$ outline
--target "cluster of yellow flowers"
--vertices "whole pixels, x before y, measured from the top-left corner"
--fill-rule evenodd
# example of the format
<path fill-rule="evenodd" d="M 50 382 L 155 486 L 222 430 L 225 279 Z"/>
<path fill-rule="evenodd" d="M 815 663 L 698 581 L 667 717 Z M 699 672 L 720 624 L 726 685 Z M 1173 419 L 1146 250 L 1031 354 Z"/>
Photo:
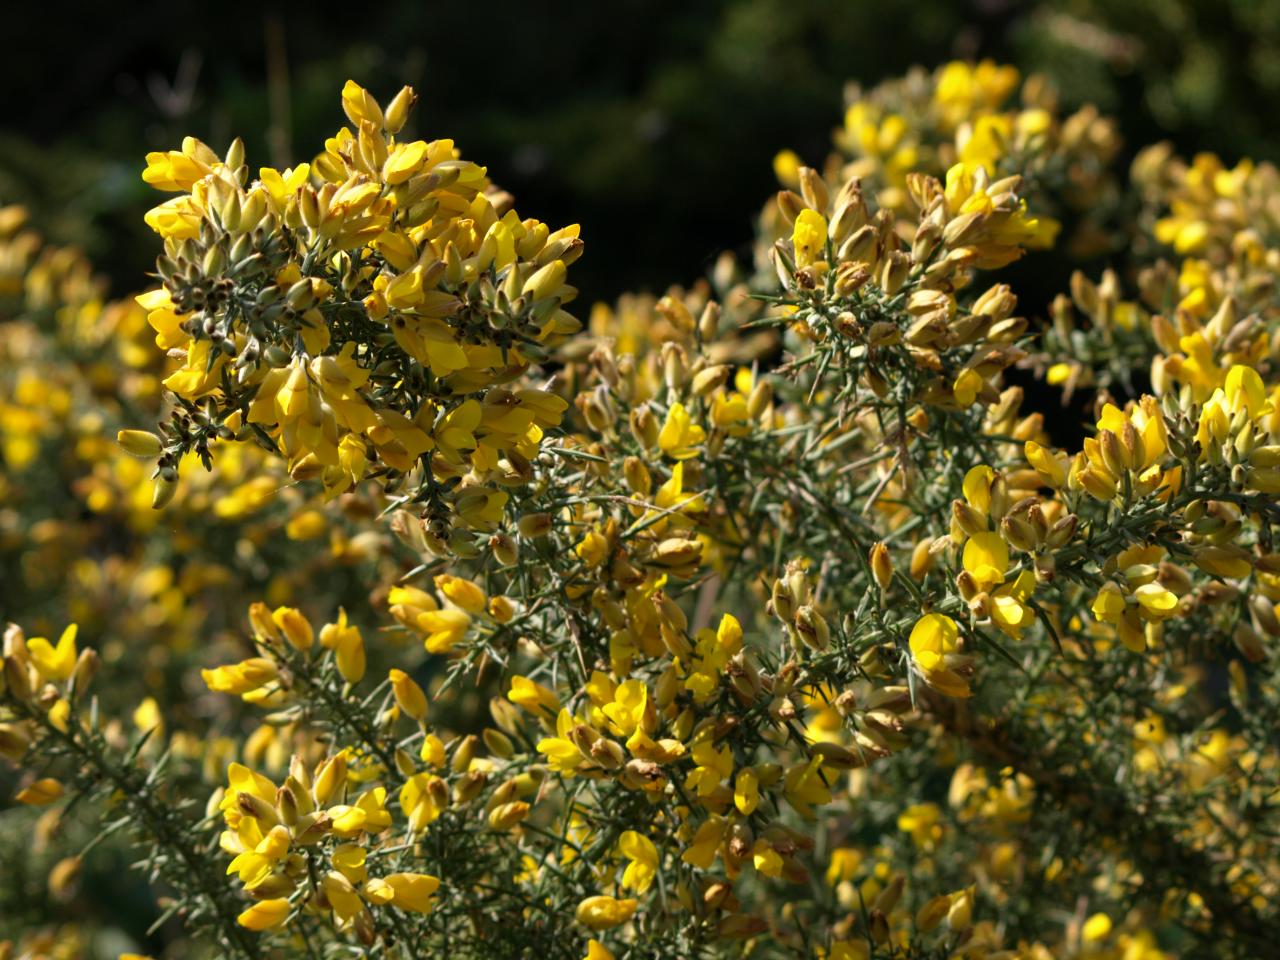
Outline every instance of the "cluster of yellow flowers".
<path fill-rule="evenodd" d="M 20 769 L 13 812 L 95 847 L 111 839 L 76 826 L 81 797 L 101 794 L 122 812 L 106 829 L 131 835 L 192 939 L 170 955 L 429 957 L 746 957 L 1160 960 L 1174 955 L 1259 956 L 1280 919 L 1276 639 L 1280 634 L 1280 368 L 1272 356 L 1279 259 L 1265 169 L 1145 152 L 1133 171 L 1145 208 L 1132 272 L 1075 278 L 1040 325 L 996 273 L 1086 222 L 1082 207 L 1114 187 L 1115 132 L 1090 108 L 1064 118 L 1041 80 L 1020 83 L 1012 68 L 957 63 L 880 87 L 851 104 L 836 159 L 819 171 L 784 153 L 750 277 L 727 255 L 703 282 L 594 307 L 585 329 L 564 311 L 578 235 L 525 219 L 449 141 L 398 141 L 415 96 L 406 88 L 384 108 L 353 82 L 342 93 L 350 122 L 311 163 L 250 178 L 238 143 L 221 159 L 199 141 L 148 157 L 144 180 L 180 194 L 147 215 L 164 240 L 159 289 L 108 308 L 74 256 L 39 255 L 14 214 L 0 215 L 6 295 L 26 297 L 23 316 L 63 303 L 53 334 L 28 320 L 0 325 L 2 355 L 31 359 L 29 373 L 0 375 L 4 453 L 30 499 L 45 445 L 64 445 L 78 503 L 128 536 L 82 535 L 107 561 L 65 559 L 74 531 L 8 518 L 29 582 L 75 570 L 61 620 L 33 611 L 33 630 L 74 618 L 103 652 L 80 648 L 76 626 L 55 642 L 9 628 L 0 678 L 0 753 Z M 1046 410 L 1023 411 L 1028 372 L 1094 405 L 1082 442 Z M 76 343 L 108 314 L 119 356 L 59 368 L 51 342 Z M 102 595 L 132 582 L 139 608 L 111 616 L 81 586 L 95 575 Z M 173 411 L 157 435 L 132 428 L 163 385 Z M 144 676 L 88 693 L 94 674 L 135 663 Z M 69 889 L 93 853 L 50 873 L 49 889 Z M 136 499 L 144 461 L 155 461 L 154 512 Z M 265 596 L 242 621 L 221 611 L 247 594 Z M 136 375 L 112 384 L 97 367 L 114 362 Z M 136 353 L 153 332 L 163 354 Z"/>
<path fill-rule="evenodd" d="M 1031 181 L 1038 200 L 1054 208 L 1045 212 L 1086 211 L 1117 192 L 1109 166 L 1121 147 L 1114 123 L 1088 104 L 1068 116 L 1061 115 L 1055 90 L 1038 74 L 1023 79 L 1016 68 L 985 60 L 975 63 L 952 61 L 929 73 L 917 68 L 903 78 L 887 81 L 866 92 L 852 84 L 846 91 L 847 106 L 842 127 L 835 132 L 834 152 L 824 165 L 824 175 L 833 182 L 859 178 L 880 207 L 909 217 L 914 211 L 908 177 L 920 173 L 941 177 L 956 164 L 983 168 L 992 179 L 1017 174 Z M 775 172 L 784 184 L 795 187 L 802 162 L 793 151 L 782 151 L 775 160 Z"/>
<path fill-rule="evenodd" d="M 282 171 L 264 167 L 251 184 L 239 140 L 222 159 L 193 137 L 180 150 L 149 154 L 143 178 L 157 189 L 181 194 L 150 211 L 146 220 L 166 242 L 158 267 L 164 285 L 139 297 L 160 348 L 183 351 L 184 363 L 163 381 L 182 404 L 161 436 L 134 431 L 122 437 L 133 453 L 158 457 L 155 503 L 172 498 L 180 457 L 195 450 L 207 463 L 216 440 L 255 439 L 283 455 L 294 479 L 319 478 L 331 497 L 371 476 L 397 489 L 407 482 L 405 499 L 427 503 L 433 549 L 447 553 L 454 523 L 479 531 L 498 525 L 509 487 L 525 482 L 545 429 L 559 423 L 565 403 L 542 389 L 509 385 L 581 325 L 562 308 L 577 292 L 565 283 L 566 269 L 583 251 L 576 225 L 558 230 L 515 214 L 510 197 L 491 186 L 482 167 L 460 159 L 452 141 L 397 141 L 417 97 L 406 87 L 384 109 L 353 81 L 343 91 L 343 107 L 352 125 L 339 130 L 312 162 Z"/>

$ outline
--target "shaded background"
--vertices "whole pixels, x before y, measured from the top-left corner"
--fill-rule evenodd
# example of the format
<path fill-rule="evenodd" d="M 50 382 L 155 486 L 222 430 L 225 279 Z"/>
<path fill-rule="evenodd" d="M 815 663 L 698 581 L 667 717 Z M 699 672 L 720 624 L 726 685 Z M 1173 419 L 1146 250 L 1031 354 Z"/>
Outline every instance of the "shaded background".
<path fill-rule="evenodd" d="M 6 11 L 5 87 L 13 102 L 0 128 L 0 201 L 28 203 L 40 228 L 54 240 L 80 243 L 122 293 L 139 287 L 158 247 L 141 215 L 160 198 L 138 178 L 146 150 L 176 148 L 184 134 L 196 134 L 220 152 L 235 133 L 247 141 L 251 167 L 306 161 L 344 121 L 337 96 L 344 79 L 354 77 L 384 102 L 405 82 L 423 97 L 407 134 L 454 138 L 468 157 L 488 165 L 493 179 L 515 193 L 520 211 L 553 224 L 581 222 L 588 253 L 573 271 L 586 304 L 631 289 L 659 289 L 700 276 L 721 249 L 746 249 L 758 205 L 776 188 L 770 159 L 787 146 L 815 165 L 827 154 L 831 129 L 842 121 L 844 82 L 872 84 L 918 63 L 931 67 L 953 57 L 993 57 L 1051 75 L 1068 107 L 1089 99 L 1119 118 L 1127 152 L 1167 136 L 1185 153 L 1209 145 L 1231 162 L 1241 155 L 1274 160 L 1280 151 L 1280 130 L 1271 120 L 1280 84 L 1280 0 L 1078 0 L 1060 3 L 981 0 L 620 0 L 573 4 L 388 0 L 321 13 L 323 5 L 184 6 L 145 0 L 123 4 L 22 3 Z M 1039 311 L 1057 283 L 1027 297 L 1028 310 Z"/>

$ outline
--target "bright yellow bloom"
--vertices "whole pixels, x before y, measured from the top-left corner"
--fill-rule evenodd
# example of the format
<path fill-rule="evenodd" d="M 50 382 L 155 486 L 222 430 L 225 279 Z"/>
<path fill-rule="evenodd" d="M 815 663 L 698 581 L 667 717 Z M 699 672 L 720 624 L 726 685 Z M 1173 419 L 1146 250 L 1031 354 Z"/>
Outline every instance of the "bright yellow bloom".
<path fill-rule="evenodd" d="M 262 931 L 275 928 L 283 924 L 289 914 L 291 908 L 288 899 L 282 898 L 275 898 L 256 902 L 238 916 L 237 920 L 239 924 L 251 930 Z"/>
<path fill-rule="evenodd" d="M 955 697 L 969 697 L 971 693 L 968 681 L 957 670 L 968 663 L 958 652 L 959 631 L 955 621 L 946 615 L 931 613 L 918 620 L 911 632 L 909 644 L 914 661 L 928 683 L 943 693 Z"/>
<path fill-rule="evenodd" d="M 995 532 L 977 533 L 969 538 L 963 550 L 963 567 L 972 575 L 980 590 L 987 590 L 1004 582 L 1004 576 L 1009 564 L 1008 546 L 1001 535 Z"/>
<path fill-rule="evenodd" d="M 399 908 L 412 912 L 427 913 L 432 909 L 434 896 L 440 885 L 440 880 L 434 876 L 416 873 L 394 873 L 382 878 L 394 891 L 392 903 Z"/>
<path fill-rule="evenodd" d="M 795 221 L 792 237 L 795 253 L 796 268 L 802 268 L 810 266 L 820 259 L 825 247 L 827 236 L 827 219 L 815 211 L 807 208 L 801 210 Z"/>
<path fill-rule="evenodd" d="M 77 656 L 76 640 L 78 628 L 74 622 L 65 628 L 58 641 L 56 647 L 43 637 L 34 637 L 27 640 L 26 645 L 32 661 L 43 680 L 53 682 L 62 682 L 70 679 L 75 667 Z"/>
<path fill-rule="evenodd" d="M 576 910 L 577 922 L 593 930 L 603 930 L 616 927 L 630 920 L 635 914 L 638 904 L 637 899 L 617 899 L 610 896 L 599 895 L 586 898 L 580 902 Z"/>
<path fill-rule="evenodd" d="M 652 841 L 636 831 L 625 831 L 619 839 L 619 850 L 629 861 L 621 880 L 622 887 L 642 894 L 649 889 L 655 878 L 659 863 L 658 851 Z"/>
<path fill-rule="evenodd" d="M 659 432 L 658 441 L 659 448 L 672 459 L 681 460 L 693 457 L 699 453 L 698 449 L 705 439 L 705 432 L 702 427 L 692 421 L 684 405 L 680 403 L 673 403 L 669 410 L 663 426 Z"/>

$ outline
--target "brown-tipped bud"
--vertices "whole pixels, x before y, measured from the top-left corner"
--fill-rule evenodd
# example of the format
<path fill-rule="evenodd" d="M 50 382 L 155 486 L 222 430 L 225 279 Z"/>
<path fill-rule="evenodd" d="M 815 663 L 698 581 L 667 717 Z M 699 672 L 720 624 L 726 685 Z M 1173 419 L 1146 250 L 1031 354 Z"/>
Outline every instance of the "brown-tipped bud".
<path fill-rule="evenodd" d="M 708 343 L 714 341 L 718 335 L 721 313 L 720 305 L 715 301 L 708 301 L 699 318 L 697 328 L 699 336 L 704 343 Z"/>
<path fill-rule="evenodd" d="M 835 292 L 840 296 L 848 297 L 863 287 L 871 278 L 870 268 L 866 263 L 858 261 L 845 261 L 839 263 L 836 269 L 834 285 Z M 845 335 L 855 339 L 862 328 L 858 325 L 851 325 L 847 322 L 841 323 L 838 317 L 836 326 L 838 331 Z"/>
<path fill-rule="evenodd" d="M 800 213 L 805 207 L 805 201 L 801 196 L 789 190 L 784 190 L 777 193 L 776 200 L 779 211 L 788 226 L 793 225 Z"/>
<path fill-rule="evenodd" d="M 289 786 L 285 785 L 277 789 L 276 810 L 279 821 L 288 827 L 294 827 L 299 821 L 299 805 L 297 796 Z"/>
<path fill-rule="evenodd" d="M 15 724 L 0 724 L 0 756 L 15 762 L 20 760 L 30 745 L 30 738 L 27 732 L 22 726 Z"/>
<path fill-rule="evenodd" d="M 754 420 L 758 420 L 772 404 L 773 398 L 773 387 L 771 382 L 761 378 L 753 387 L 747 401 L 747 408 L 748 416 Z"/>
<path fill-rule="evenodd" d="M 847 237 L 838 250 L 838 260 L 842 262 L 858 262 L 874 265 L 878 260 L 877 252 L 878 232 L 872 224 L 865 224 Z"/>
<path fill-rule="evenodd" d="M 74 667 L 69 688 L 75 697 L 83 697 L 88 690 L 101 665 L 101 660 L 95 649 L 85 648 L 80 654 Z"/>
<path fill-rule="evenodd" d="M 476 755 L 479 744 L 479 738 L 472 733 L 460 739 L 450 762 L 451 769 L 456 773 L 468 771 Z"/>
<path fill-rule="evenodd" d="M 602 737 L 596 740 L 591 746 L 588 752 L 589 756 L 604 768 L 610 770 L 616 770 L 621 768 L 625 762 L 627 757 L 626 752 L 622 745 L 611 739 Z"/>
<path fill-rule="evenodd" d="M 405 85 L 395 96 L 388 105 L 385 113 L 383 126 L 386 132 L 392 134 L 398 133 L 407 121 L 409 115 L 419 100 L 411 86 Z"/>
<path fill-rule="evenodd" d="M 935 562 L 935 555 L 931 549 L 932 541 L 925 539 L 916 543 L 912 550 L 910 565 L 910 573 L 913 579 L 920 580 L 929 572 Z"/>
<path fill-rule="evenodd" d="M 1116 477 L 1122 477 L 1128 469 L 1125 454 L 1118 437 L 1112 430 L 1101 430 L 1097 436 L 1098 446 L 1102 456 L 1104 464 L 1110 473 Z"/>
<path fill-rule="evenodd" d="M 688 376 L 688 357 L 682 346 L 670 341 L 662 343 L 661 355 L 663 370 L 664 380 L 669 390 L 678 391 L 684 386 Z"/>
<path fill-rule="evenodd" d="M 1250 608 L 1257 623 L 1263 630 L 1271 636 L 1280 636 L 1280 617 L 1277 616 L 1273 602 L 1260 594 L 1252 594 L 1249 599 Z"/>
<path fill-rule="evenodd" d="M 935 897 L 929 901 L 916 913 L 916 925 L 923 932 L 928 933 L 936 929 L 947 915 L 951 905 L 951 897 L 947 893 Z"/>
<path fill-rule="evenodd" d="M 873 576 L 881 591 L 887 590 L 892 580 L 893 574 L 892 561 L 887 546 L 882 540 L 872 546 L 869 555 L 869 561 Z"/>
<path fill-rule="evenodd" d="M 551 531 L 553 524 L 553 519 L 551 515 L 546 513 L 535 513 L 521 516 L 517 523 L 517 527 L 520 534 L 527 539 L 535 539 L 546 535 Z"/>
<path fill-rule="evenodd" d="M 486 785 L 488 777 L 483 770 L 473 770 L 462 775 L 455 784 L 453 794 L 454 803 L 464 804 L 469 802 L 479 795 Z"/>
<path fill-rule="evenodd" d="M 661 427 L 648 404 L 633 408 L 629 416 L 629 423 L 632 434 L 644 448 L 649 449 L 656 447 Z"/>
<path fill-rule="evenodd" d="M 886 294 L 891 296 L 895 294 L 901 289 L 907 278 L 912 264 L 911 257 L 906 253 L 899 251 L 892 251 L 885 258 L 880 271 L 880 285 Z"/>
<path fill-rule="evenodd" d="M 600 737 L 594 729 L 586 724 L 578 723 L 568 731 L 567 738 L 584 756 L 589 756 L 593 746 Z"/>
<path fill-rule="evenodd" d="M 15 655 L 7 655 L 4 659 L 4 683 L 9 695 L 18 700 L 25 701 L 31 698 L 33 691 L 28 669 Z"/>
<path fill-rule="evenodd" d="M 893 911 L 901 897 L 905 887 L 905 877 L 899 874 L 880 892 L 873 904 L 873 909 L 880 911 L 887 915 Z"/>
<path fill-rule="evenodd" d="M 825 619 L 812 605 L 805 605 L 796 610 L 794 625 L 796 632 L 804 643 L 812 649 L 819 651 L 827 650 L 830 643 L 830 629 Z"/>
<path fill-rule="evenodd" d="M 1039 540 L 1035 527 L 1029 522 L 1021 517 L 1009 515 L 1002 520 L 1000 526 L 1003 538 L 1016 549 L 1028 553 L 1033 552 L 1038 548 Z"/>
<path fill-rule="evenodd" d="M 884 944 L 890 936 L 890 930 L 886 916 L 882 911 L 873 909 L 870 913 L 868 919 L 870 937 L 877 944 Z"/>
<path fill-rule="evenodd" d="M 489 753 L 502 759 L 509 760 L 515 755 L 515 747 L 511 739 L 501 732 L 492 728 L 486 728 L 482 733 L 482 739 Z"/>
<path fill-rule="evenodd" d="M 1233 632 L 1233 640 L 1237 648 L 1250 663 L 1259 663 L 1266 659 L 1266 648 L 1260 635 L 1247 623 L 1240 621 Z"/>
<path fill-rule="evenodd" d="M 761 678 L 753 660 L 745 651 L 739 651 L 726 667 L 732 686 L 742 700 L 747 703 L 752 703 L 758 698 L 762 690 Z"/>
<path fill-rule="evenodd" d="M 652 489 L 652 479 L 649 469 L 639 457 L 629 456 L 623 461 L 623 475 L 629 489 L 634 493 L 644 496 L 648 496 Z"/>
<path fill-rule="evenodd" d="M 692 383 L 692 391 L 695 396 L 705 396 L 720 388 L 726 382 L 731 371 L 731 367 L 725 363 L 708 367 L 695 374 Z"/>
<path fill-rule="evenodd" d="M 795 601 L 790 587 L 786 580 L 780 578 L 774 582 L 769 603 L 771 612 L 777 617 L 785 622 L 790 622 L 795 616 Z"/>
<path fill-rule="evenodd" d="M 279 823 L 280 819 L 275 808 L 264 800 L 251 793 L 241 791 L 237 793 L 236 798 L 237 807 L 242 814 L 274 825 Z"/>
<path fill-rule="evenodd" d="M 507 534 L 499 532 L 492 535 L 489 540 L 489 547 L 498 563 L 504 566 L 514 566 L 519 560 L 519 550 L 516 541 Z"/>
<path fill-rule="evenodd" d="M 175 476 L 163 472 L 155 478 L 153 488 L 152 505 L 153 509 L 162 509 L 172 501 L 177 489 L 177 480 Z"/>
<path fill-rule="evenodd" d="M 491 829 L 500 832 L 506 832 L 513 828 L 527 817 L 530 809 L 530 804 L 523 801 L 513 801 L 496 807 L 489 815 L 488 821 Z"/>
<path fill-rule="evenodd" d="M 856 750 L 831 742 L 814 743 L 812 750 L 813 755 L 821 758 L 824 765 L 837 769 L 844 770 L 858 769 L 864 767 L 869 758 L 877 756 L 886 756 L 889 752 L 878 745 L 870 752 L 863 750 Z"/>
<path fill-rule="evenodd" d="M 955 524 L 968 536 L 974 536 L 988 531 L 986 520 L 982 515 L 965 501 L 960 499 L 955 499 L 952 503 L 952 513 Z"/>
<path fill-rule="evenodd" d="M 799 176 L 801 192 L 808 207 L 820 213 L 825 213 L 830 203 L 830 194 L 827 186 L 818 172 L 812 168 L 802 165 L 799 170 Z"/>
<path fill-rule="evenodd" d="M 1075 535 L 1079 525 L 1079 516 L 1073 513 L 1061 518 L 1052 525 L 1045 539 L 1047 545 L 1052 549 L 1060 549 L 1070 542 Z"/>
<path fill-rule="evenodd" d="M 440 810 L 444 810 L 450 805 L 451 801 L 447 783 L 443 779 L 437 778 L 433 778 L 428 782 L 427 791 L 433 805 Z"/>

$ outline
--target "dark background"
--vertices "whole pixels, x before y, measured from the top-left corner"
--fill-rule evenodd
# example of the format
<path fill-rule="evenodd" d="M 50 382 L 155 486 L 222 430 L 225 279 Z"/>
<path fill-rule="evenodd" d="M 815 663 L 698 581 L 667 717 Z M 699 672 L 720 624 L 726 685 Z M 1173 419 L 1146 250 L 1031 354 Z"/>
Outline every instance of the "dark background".
<path fill-rule="evenodd" d="M 754 213 L 775 187 L 770 159 L 785 146 L 816 166 L 827 153 L 831 129 L 842 122 L 844 82 L 870 84 L 920 63 L 931 68 L 952 57 L 995 57 L 1053 77 L 1067 107 L 1090 99 L 1120 119 L 1128 157 L 1136 147 L 1168 136 L 1185 152 L 1210 147 L 1232 162 L 1241 155 L 1274 160 L 1280 147 L 1273 106 L 1280 87 L 1280 0 L 1082 0 L 1060 3 L 1001 0 L 607 0 L 591 3 L 423 2 L 263 5 L 144 3 L 11 3 L 5 13 L 4 87 L 9 107 L 0 126 L 0 201 L 26 203 L 47 236 L 83 246 L 123 294 L 140 286 L 157 246 L 141 215 L 162 198 L 138 179 L 146 150 L 175 148 L 189 132 L 221 152 L 235 133 L 246 138 L 251 168 L 306 161 L 345 120 L 338 102 L 343 80 L 354 77 L 385 103 L 403 82 L 413 83 L 422 98 L 409 132 L 429 138 L 449 137 L 515 195 L 522 214 L 559 224 L 581 222 L 588 255 L 573 268 L 585 302 L 696 279 L 721 249 L 746 249 Z"/>

